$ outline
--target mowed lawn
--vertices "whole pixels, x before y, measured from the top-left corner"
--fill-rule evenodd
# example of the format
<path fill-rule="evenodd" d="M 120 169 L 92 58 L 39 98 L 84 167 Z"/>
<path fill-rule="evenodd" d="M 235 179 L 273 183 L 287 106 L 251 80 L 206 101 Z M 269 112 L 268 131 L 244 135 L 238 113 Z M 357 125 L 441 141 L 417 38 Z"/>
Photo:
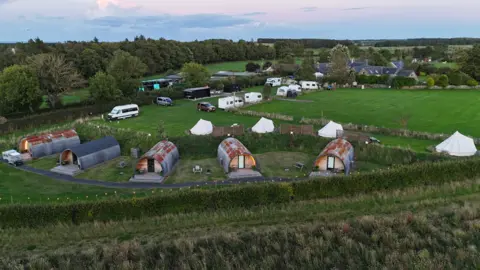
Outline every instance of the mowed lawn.
<path fill-rule="evenodd" d="M 437 91 L 417 90 L 413 91 L 384 89 L 374 90 L 340 89 L 335 91 L 323 91 L 299 97 L 300 99 L 313 100 L 313 103 L 300 103 L 284 101 L 275 101 L 250 107 L 250 110 L 281 113 L 294 116 L 298 121 L 301 117 L 312 118 L 321 118 L 322 114 L 326 118 L 343 123 L 351 123 L 382 126 L 390 128 L 401 128 L 400 119 L 408 118 L 408 129 L 412 130 L 439 133 L 452 133 L 457 130 L 467 135 L 480 137 L 480 126 L 476 123 L 480 122 L 480 111 L 478 107 L 480 100 L 480 92 L 474 91 L 451 90 Z"/>

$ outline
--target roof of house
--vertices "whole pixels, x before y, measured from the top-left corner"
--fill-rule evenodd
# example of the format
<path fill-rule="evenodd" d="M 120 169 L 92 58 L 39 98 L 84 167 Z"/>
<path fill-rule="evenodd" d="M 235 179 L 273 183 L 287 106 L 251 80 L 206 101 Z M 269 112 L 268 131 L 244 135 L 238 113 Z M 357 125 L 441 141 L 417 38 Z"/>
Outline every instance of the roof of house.
<path fill-rule="evenodd" d="M 393 61 L 390 63 L 398 69 L 403 69 L 404 65 L 404 62 L 402 61 Z"/>
<path fill-rule="evenodd" d="M 194 91 L 203 90 L 210 89 L 210 87 L 206 86 L 202 87 L 200 87 L 192 88 L 184 89 L 184 91 Z"/>
<path fill-rule="evenodd" d="M 368 66 L 368 60 L 362 61 L 353 61 L 351 59 L 349 63 L 348 63 L 351 68 L 359 66 Z"/>
<path fill-rule="evenodd" d="M 329 63 L 318 63 L 316 66 L 316 71 L 321 73 L 326 74 L 328 71 L 329 67 Z"/>
<path fill-rule="evenodd" d="M 100 139 L 88 142 L 87 143 L 78 145 L 73 147 L 68 150 L 70 150 L 79 158 L 94 153 L 119 145 L 118 141 L 113 137 L 111 136 L 107 136 Z"/>
<path fill-rule="evenodd" d="M 364 70 L 368 75 L 382 75 L 383 73 L 383 69 L 386 67 L 378 66 L 365 66 L 361 67 L 357 67 L 360 68 L 360 71 Z M 355 70 L 357 69 L 355 68 L 354 68 Z"/>
<path fill-rule="evenodd" d="M 168 79 L 174 79 L 172 80 L 178 79 L 182 79 L 182 77 L 178 75 L 169 75 L 165 77 Z"/>
<path fill-rule="evenodd" d="M 413 70 L 401 69 L 403 70 L 399 70 L 396 75 L 399 76 L 403 77 L 407 77 L 411 75 L 411 74 L 415 72 Z"/>
<path fill-rule="evenodd" d="M 398 69 L 396 68 L 390 68 L 387 67 L 383 68 L 383 74 L 388 75 L 386 74 L 390 75 L 393 75 L 397 73 L 398 71 Z"/>

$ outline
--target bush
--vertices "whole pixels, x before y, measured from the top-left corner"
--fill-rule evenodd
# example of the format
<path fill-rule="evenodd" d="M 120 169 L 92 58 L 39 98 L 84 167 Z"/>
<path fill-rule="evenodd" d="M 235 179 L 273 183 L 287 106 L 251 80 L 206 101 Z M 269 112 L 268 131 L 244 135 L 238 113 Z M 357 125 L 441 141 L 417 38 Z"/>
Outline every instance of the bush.
<path fill-rule="evenodd" d="M 255 72 L 261 68 L 260 65 L 252 62 L 250 62 L 246 64 L 245 70 L 248 72 Z"/>
<path fill-rule="evenodd" d="M 356 80 L 358 84 L 388 84 L 389 79 L 389 75 L 374 76 L 366 75 L 356 75 Z"/>
<path fill-rule="evenodd" d="M 447 75 L 441 75 L 438 80 L 437 83 L 438 86 L 445 88 L 449 85 L 449 80 Z"/>
<path fill-rule="evenodd" d="M 453 71 L 455 72 L 451 72 L 446 76 L 448 76 L 449 84 L 452 85 L 458 86 L 462 85 L 466 85 L 468 81 L 472 79 L 470 76 L 463 72 L 459 71 Z"/>
<path fill-rule="evenodd" d="M 434 86 L 435 85 L 435 81 L 430 75 L 426 80 L 427 87 L 430 88 Z"/>
<path fill-rule="evenodd" d="M 406 77 L 401 77 L 397 76 L 392 79 L 391 86 L 395 88 L 399 88 L 406 87 L 414 86 L 418 83 L 417 82 L 414 78 Z"/>
<path fill-rule="evenodd" d="M 466 82 L 467 86 L 473 87 L 478 86 L 478 82 L 476 80 L 472 79 L 471 79 Z"/>

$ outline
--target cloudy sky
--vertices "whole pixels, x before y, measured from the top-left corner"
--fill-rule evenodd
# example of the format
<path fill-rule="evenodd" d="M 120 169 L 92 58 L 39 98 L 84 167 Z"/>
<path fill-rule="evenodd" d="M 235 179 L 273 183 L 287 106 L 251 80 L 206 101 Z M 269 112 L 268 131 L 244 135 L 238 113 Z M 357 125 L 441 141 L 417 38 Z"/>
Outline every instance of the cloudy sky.
<path fill-rule="evenodd" d="M 440 0 L 408 0 L 394 1 L 372 0 L 337 0 L 333 1 L 315 0 L 298 0 L 294 1 L 278 0 L 168 0 L 0 0 L 0 41 L 24 41 L 37 36 L 46 41 L 89 40 L 96 36 L 101 40 L 111 41 L 132 38 L 136 35 L 142 34 L 148 37 L 174 39 L 183 41 L 212 38 L 243 39 L 249 40 L 261 37 L 284 38 L 324 38 L 347 39 L 391 38 L 436 37 L 480 37 L 480 18 L 477 14 L 480 9 L 480 0 L 458 0 L 454 1 Z"/>

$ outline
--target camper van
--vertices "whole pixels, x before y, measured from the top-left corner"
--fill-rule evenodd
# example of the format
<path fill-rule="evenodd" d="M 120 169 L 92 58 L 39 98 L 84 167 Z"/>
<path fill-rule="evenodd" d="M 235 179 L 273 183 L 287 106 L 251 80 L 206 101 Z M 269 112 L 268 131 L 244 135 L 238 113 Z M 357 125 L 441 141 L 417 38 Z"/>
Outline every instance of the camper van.
<path fill-rule="evenodd" d="M 256 92 L 248 92 L 250 93 L 245 93 L 245 103 L 254 103 L 262 101 L 263 95 L 262 97 L 262 93 Z"/>
<path fill-rule="evenodd" d="M 301 81 L 300 84 L 302 89 L 311 90 L 315 89 L 319 89 L 318 83 L 314 81 Z"/>
<path fill-rule="evenodd" d="M 290 90 L 296 91 L 297 92 L 301 92 L 302 90 L 300 85 L 296 84 L 292 84 L 288 86 Z"/>
<path fill-rule="evenodd" d="M 267 78 L 266 83 L 267 84 L 271 84 L 272 87 L 280 86 L 282 82 L 282 79 L 280 78 Z"/>
<path fill-rule="evenodd" d="M 108 119 L 111 120 L 117 120 L 129 118 L 138 116 L 139 112 L 139 108 L 138 105 L 134 104 L 130 104 L 128 105 L 117 106 L 112 109 L 112 110 L 108 115 Z"/>
<path fill-rule="evenodd" d="M 23 165 L 23 161 L 21 157 L 21 154 L 19 153 L 15 150 L 7 150 L 9 151 L 2 152 L 2 159 L 8 162 L 8 164 L 15 166 L 19 166 Z"/>
<path fill-rule="evenodd" d="M 279 87 L 277 90 L 277 91 L 276 95 L 279 96 L 285 96 L 283 97 L 287 96 L 287 92 L 291 89 L 290 88 L 286 86 L 281 86 L 283 87 Z"/>
<path fill-rule="evenodd" d="M 240 107 L 242 107 L 244 104 L 243 98 L 234 96 L 228 96 L 230 97 L 219 98 L 218 103 L 218 108 L 226 110 L 225 109 Z"/>

